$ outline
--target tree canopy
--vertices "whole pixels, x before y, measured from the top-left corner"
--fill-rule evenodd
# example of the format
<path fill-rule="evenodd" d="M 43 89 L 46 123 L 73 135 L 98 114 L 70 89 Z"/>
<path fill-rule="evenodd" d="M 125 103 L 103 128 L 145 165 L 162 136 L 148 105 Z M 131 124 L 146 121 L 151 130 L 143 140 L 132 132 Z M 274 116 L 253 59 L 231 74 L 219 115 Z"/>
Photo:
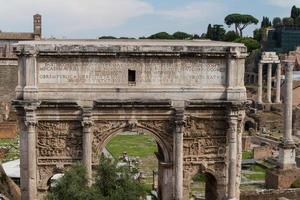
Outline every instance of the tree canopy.
<path fill-rule="evenodd" d="M 212 26 L 213 25 L 209 24 L 207 30 L 207 34 L 206 32 L 205 38 L 218 41 L 223 40 L 225 35 L 226 31 L 223 27 L 223 25 L 216 24 Z"/>
<path fill-rule="evenodd" d="M 174 39 L 182 39 L 180 40 L 187 39 L 192 39 L 193 37 L 193 35 L 183 32 L 178 31 L 173 34 Z"/>
<path fill-rule="evenodd" d="M 272 25 L 272 24 L 268 17 L 263 17 L 263 19 L 261 23 L 261 28 L 265 28 L 273 26 Z"/>
<path fill-rule="evenodd" d="M 282 19 L 282 22 L 283 26 L 293 26 L 294 24 L 294 19 L 289 17 L 286 17 Z"/>
<path fill-rule="evenodd" d="M 294 19 L 295 19 L 300 16 L 300 8 L 298 8 L 294 5 L 291 10 L 291 16 L 290 17 Z"/>
<path fill-rule="evenodd" d="M 166 32 L 161 32 L 154 34 L 148 37 L 150 39 L 174 39 L 174 37 L 168 33 Z"/>
<path fill-rule="evenodd" d="M 77 164 L 72 167 L 67 171 L 65 173 L 63 177 L 58 180 L 54 186 L 50 191 L 47 197 L 48 200 L 83 200 L 81 199 L 90 200 L 125 200 L 123 199 L 132 200 L 139 200 L 140 198 L 145 196 L 145 190 L 143 185 L 139 181 L 132 178 L 135 172 L 129 171 L 128 166 L 119 168 L 117 167 L 117 163 L 110 160 L 104 157 L 101 157 L 100 164 L 96 167 L 96 171 L 94 175 L 95 179 L 93 185 L 90 187 L 87 186 L 87 181 L 88 181 L 85 167 L 81 164 Z"/>
<path fill-rule="evenodd" d="M 246 37 L 242 38 L 239 38 L 234 41 L 235 42 L 241 43 L 245 44 L 245 45 L 247 48 L 248 52 L 250 52 L 256 49 L 260 48 L 260 43 L 256 40 L 252 38 Z"/>
<path fill-rule="evenodd" d="M 276 28 L 282 25 L 282 21 L 280 17 L 276 17 L 274 18 L 272 23 L 274 28 Z"/>
<path fill-rule="evenodd" d="M 237 34 L 242 37 L 243 35 L 243 31 L 248 25 L 253 24 L 257 24 L 258 22 L 258 20 L 254 17 L 251 15 L 235 13 L 228 15 L 225 18 L 225 24 L 229 25 L 227 26 L 235 25 L 235 30 Z"/>

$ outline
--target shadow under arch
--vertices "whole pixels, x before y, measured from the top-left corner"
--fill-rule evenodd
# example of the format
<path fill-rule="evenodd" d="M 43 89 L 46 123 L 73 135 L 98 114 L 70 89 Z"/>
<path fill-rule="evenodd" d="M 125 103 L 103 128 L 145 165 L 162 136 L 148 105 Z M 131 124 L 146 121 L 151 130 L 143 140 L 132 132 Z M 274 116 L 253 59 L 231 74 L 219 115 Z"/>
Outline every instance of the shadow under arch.
<path fill-rule="evenodd" d="M 155 130 L 151 128 L 144 126 L 140 124 L 136 124 L 133 128 L 130 124 L 127 123 L 127 124 L 117 128 L 106 131 L 105 130 L 106 134 L 103 134 L 102 138 L 102 142 L 97 145 L 96 149 L 98 152 L 102 152 L 102 151 L 112 138 L 118 134 L 129 131 L 132 132 L 140 132 L 148 134 L 152 136 L 155 140 L 158 146 L 158 150 L 160 151 L 161 149 L 162 156 L 160 161 L 162 162 L 171 163 L 172 161 L 172 134 L 168 133 L 163 133 L 160 131 Z"/>

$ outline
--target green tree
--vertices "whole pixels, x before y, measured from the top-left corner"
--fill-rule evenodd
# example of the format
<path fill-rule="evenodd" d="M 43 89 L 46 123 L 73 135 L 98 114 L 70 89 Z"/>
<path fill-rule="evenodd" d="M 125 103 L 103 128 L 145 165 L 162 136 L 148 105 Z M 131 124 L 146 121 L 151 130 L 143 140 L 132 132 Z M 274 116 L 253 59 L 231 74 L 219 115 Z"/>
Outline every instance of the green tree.
<path fill-rule="evenodd" d="M 102 36 L 97 39 L 118 39 L 116 37 L 112 36 Z"/>
<path fill-rule="evenodd" d="M 215 24 L 213 27 L 213 40 L 217 40 L 218 41 L 223 40 L 224 36 L 226 32 L 226 31 L 223 27 L 223 25 L 221 25 Z"/>
<path fill-rule="evenodd" d="M 239 38 L 234 41 L 234 42 L 243 43 L 247 48 L 248 52 L 250 52 L 256 49 L 259 49 L 260 47 L 260 43 L 256 40 L 252 38 L 248 37 L 243 37 L 245 38 Z"/>
<path fill-rule="evenodd" d="M 231 42 L 237 39 L 238 37 L 239 39 L 239 35 L 234 32 L 236 31 L 228 31 L 224 36 L 223 40 L 226 41 Z"/>
<path fill-rule="evenodd" d="M 201 39 L 201 38 L 198 34 L 194 34 L 193 37 L 193 39 Z"/>
<path fill-rule="evenodd" d="M 173 38 L 176 39 L 181 39 L 179 40 L 188 39 L 192 39 L 193 37 L 193 35 L 183 32 L 177 31 L 179 32 L 176 32 L 173 34 Z"/>
<path fill-rule="evenodd" d="M 84 166 L 80 164 L 75 164 L 70 170 L 66 171 L 63 177 L 56 181 L 56 185 L 52 188 L 47 197 L 48 200 L 80 200 L 84 199 L 89 200 L 95 200 L 99 199 L 100 200 L 104 198 L 100 195 L 102 194 L 97 192 L 91 188 L 87 187 L 87 181 L 86 170 Z"/>
<path fill-rule="evenodd" d="M 283 18 L 282 21 L 283 26 L 293 26 L 294 24 L 294 19 L 293 18 L 285 17 L 287 18 Z"/>
<path fill-rule="evenodd" d="M 161 32 L 154 34 L 148 37 L 150 39 L 174 39 L 174 37 L 168 33 L 166 32 Z"/>
<path fill-rule="evenodd" d="M 140 198 L 145 196 L 145 190 L 143 185 L 139 181 L 134 179 L 133 176 L 136 172 L 131 171 L 128 167 L 117 167 L 117 163 L 112 161 L 104 157 L 100 157 L 100 164 L 96 167 L 96 171 L 94 176 L 95 180 L 92 186 L 90 187 L 87 186 L 87 181 L 86 171 L 85 167 L 81 164 L 77 164 L 72 167 L 67 171 L 65 172 L 64 176 L 57 181 L 55 186 L 51 190 L 47 196 L 47 200 L 125 200 L 139 200 Z"/>
<path fill-rule="evenodd" d="M 243 35 L 243 30 L 249 25 L 253 24 L 257 24 L 258 22 L 258 20 L 254 17 L 251 15 L 242 14 L 234 13 L 235 14 L 231 14 L 225 17 L 225 24 L 226 24 L 230 27 L 232 25 L 236 26 L 235 27 L 235 30 L 237 34 L 242 37 Z"/>
<path fill-rule="evenodd" d="M 295 19 L 300 16 L 300 8 L 298 8 L 294 5 L 291 10 L 291 18 Z"/>
<path fill-rule="evenodd" d="M 211 39 L 213 36 L 213 30 L 211 24 L 209 24 L 207 28 L 207 32 L 205 36 L 207 39 Z"/>
<path fill-rule="evenodd" d="M 272 23 L 274 28 L 277 28 L 281 26 L 282 24 L 281 18 L 277 17 L 274 18 Z"/>
<path fill-rule="evenodd" d="M 133 174 L 128 167 L 117 168 L 117 163 L 110 160 L 102 156 L 100 160 L 100 164 L 96 170 L 96 177 L 94 187 L 96 191 L 100 191 L 103 196 L 107 199 L 112 200 L 122 200 L 126 199 L 131 200 L 138 200 L 140 197 L 145 195 L 145 191 L 143 185 L 136 180 L 132 178 Z"/>
<path fill-rule="evenodd" d="M 296 17 L 298 18 L 295 18 L 294 22 L 295 26 L 300 27 L 300 16 Z"/>
<path fill-rule="evenodd" d="M 261 28 L 265 28 L 270 27 L 272 26 L 271 22 L 268 17 L 263 17 L 263 19 L 261 23 Z"/>
<path fill-rule="evenodd" d="M 262 40 L 263 33 L 264 29 L 260 28 L 261 29 L 255 29 L 253 32 L 253 38 L 259 42 Z"/>
<path fill-rule="evenodd" d="M 213 25 L 213 28 L 210 23 L 208 26 L 208 27 L 206 35 L 206 38 L 209 39 L 218 41 L 223 40 L 224 36 L 226 32 L 224 28 L 223 29 L 223 25 L 219 25 L 217 24 Z"/>

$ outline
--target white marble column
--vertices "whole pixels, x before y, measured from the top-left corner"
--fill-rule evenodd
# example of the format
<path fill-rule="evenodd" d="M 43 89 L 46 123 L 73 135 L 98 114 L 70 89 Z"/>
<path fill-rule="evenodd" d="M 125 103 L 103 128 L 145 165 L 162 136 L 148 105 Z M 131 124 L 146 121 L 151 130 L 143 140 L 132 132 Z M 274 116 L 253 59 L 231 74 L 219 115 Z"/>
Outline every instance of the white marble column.
<path fill-rule="evenodd" d="M 36 200 L 37 198 L 37 165 L 36 144 L 36 136 L 37 138 L 36 127 L 37 123 L 35 115 L 35 111 L 36 107 L 31 105 L 25 107 L 25 116 L 26 114 L 25 120 L 25 124 L 27 128 L 27 167 L 28 171 L 27 178 L 27 187 L 28 195 L 25 194 L 25 195 L 24 199 L 22 196 L 22 200 L 27 198 L 31 200 Z"/>
<path fill-rule="evenodd" d="M 292 108 L 293 86 L 293 75 L 294 61 L 290 60 L 287 60 L 285 66 L 285 88 L 284 109 L 284 135 L 283 142 L 280 146 L 279 159 L 279 164 L 281 168 L 285 169 L 292 168 L 296 166 L 295 159 L 295 146 L 292 135 Z"/>
<path fill-rule="evenodd" d="M 278 103 L 282 102 L 281 101 L 280 99 L 281 93 L 281 64 L 280 62 L 277 66 L 276 77 L 276 98 L 275 102 Z"/>
<path fill-rule="evenodd" d="M 268 103 L 272 103 L 271 99 L 272 85 L 272 63 L 269 63 L 268 65 L 267 80 L 267 101 Z"/>
<path fill-rule="evenodd" d="M 237 127 L 238 119 L 237 112 L 231 111 L 230 111 L 228 115 L 228 122 L 229 128 L 228 126 L 227 134 L 229 145 L 229 151 L 228 180 L 228 200 L 234 200 L 239 199 L 236 197 L 237 191 L 236 185 L 237 167 Z"/>
<path fill-rule="evenodd" d="M 92 114 L 91 115 L 91 110 L 89 107 L 88 109 L 84 108 L 83 111 L 82 123 L 83 131 L 83 163 L 86 168 L 87 172 L 88 184 L 90 187 L 92 183 L 92 144 L 93 136 L 92 132 L 93 122 L 91 118 Z"/>
<path fill-rule="evenodd" d="M 263 64 L 261 63 L 259 63 L 258 68 L 258 85 L 257 98 L 257 102 L 260 104 L 262 104 L 262 96 L 263 86 L 262 88 L 263 84 L 262 82 L 263 76 Z"/>
<path fill-rule="evenodd" d="M 184 109 L 178 109 L 177 111 L 176 109 L 175 126 L 175 200 L 183 200 L 183 140 L 184 120 Z"/>

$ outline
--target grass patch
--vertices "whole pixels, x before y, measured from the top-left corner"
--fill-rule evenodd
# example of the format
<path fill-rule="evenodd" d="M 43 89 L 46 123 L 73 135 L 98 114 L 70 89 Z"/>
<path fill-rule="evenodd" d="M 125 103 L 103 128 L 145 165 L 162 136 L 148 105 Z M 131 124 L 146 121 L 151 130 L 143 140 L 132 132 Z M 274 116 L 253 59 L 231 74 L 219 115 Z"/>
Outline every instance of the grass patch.
<path fill-rule="evenodd" d="M 296 181 L 295 180 L 291 186 L 291 188 L 300 188 L 300 179 L 299 177 Z"/>
<path fill-rule="evenodd" d="M 145 157 L 155 154 L 153 153 L 157 151 L 157 146 L 152 136 L 146 134 L 144 135 L 118 135 L 112 138 L 111 140 L 106 147 L 113 157 L 117 159 L 118 158 L 126 151 L 129 156 L 140 157 Z"/>
<path fill-rule="evenodd" d="M 257 165 L 251 165 L 250 169 L 249 170 L 254 173 L 249 173 L 249 174 L 247 173 L 243 174 L 244 176 L 250 180 L 256 181 L 263 180 L 265 179 L 266 173 L 266 169 L 261 166 Z"/>
<path fill-rule="evenodd" d="M 243 151 L 242 154 L 242 158 L 243 160 L 248 159 L 252 159 L 253 157 L 253 152 L 251 151 Z"/>
<path fill-rule="evenodd" d="M 6 149 L 10 149 L 9 150 L 5 155 L 1 155 L 5 157 L 0 158 L 0 162 L 5 162 L 17 159 L 19 159 L 20 155 L 19 154 L 19 139 L 18 137 L 14 139 L 1 139 L 0 142 L 0 148 Z"/>
<path fill-rule="evenodd" d="M 157 152 L 157 145 L 155 139 L 150 135 L 145 134 L 141 135 L 133 134 L 135 135 L 129 135 L 124 134 L 122 135 L 117 135 L 110 140 L 106 146 L 107 150 L 111 153 L 114 158 L 117 159 L 122 156 L 124 152 L 127 152 L 127 155 L 131 157 L 139 157 L 140 162 L 138 167 L 140 171 L 144 173 L 144 179 L 142 179 L 142 182 L 145 188 L 144 188 L 149 194 L 152 189 L 153 181 L 153 171 L 158 171 L 157 166 L 158 168 L 157 162 L 158 162 L 154 152 Z"/>
<path fill-rule="evenodd" d="M 252 165 L 251 167 L 251 171 L 258 172 L 266 173 L 266 169 L 261 166 L 257 165 Z"/>
<path fill-rule="evenodd" d="M 265 178 L 265 173 L 257 173 L 253 174 L 244 174 L 244 176 L 250 180 L 257 181 L 266 179 Z"/>

